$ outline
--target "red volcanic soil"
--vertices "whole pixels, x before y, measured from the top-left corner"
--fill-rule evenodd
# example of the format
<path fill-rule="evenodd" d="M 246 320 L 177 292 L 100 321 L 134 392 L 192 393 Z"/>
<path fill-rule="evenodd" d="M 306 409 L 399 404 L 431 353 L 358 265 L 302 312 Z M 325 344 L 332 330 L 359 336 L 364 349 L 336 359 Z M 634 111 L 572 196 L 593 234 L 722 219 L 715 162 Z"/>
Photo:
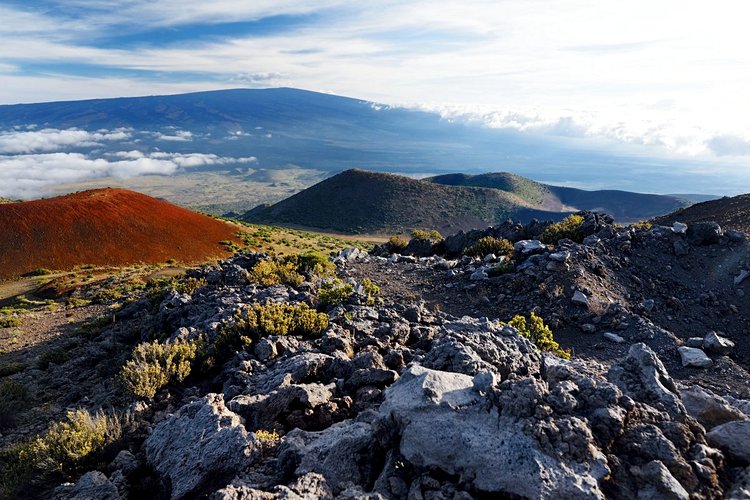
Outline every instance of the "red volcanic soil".
<path fill-rule="evenodd" d="M 194 263 L 228 255 L 219 242 L 225 240 L 235 240 L 236 229 L 231 225 L 136 192 L 108 188 L 86 191 L 50 199 L 0 205 L 0 279 L 12 278 L 39 268 L 65 270 L 84 264 L 119 266 L 140 263 L 158 263 L 173 259 L 185 263 Z"/>

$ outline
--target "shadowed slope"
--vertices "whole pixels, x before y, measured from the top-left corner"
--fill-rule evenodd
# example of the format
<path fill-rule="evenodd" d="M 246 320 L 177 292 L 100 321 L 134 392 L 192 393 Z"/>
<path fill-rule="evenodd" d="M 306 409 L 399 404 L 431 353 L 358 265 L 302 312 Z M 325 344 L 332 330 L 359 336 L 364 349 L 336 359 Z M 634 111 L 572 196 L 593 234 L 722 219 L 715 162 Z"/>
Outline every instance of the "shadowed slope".
<path fill-rule="evenodd" d="M 234 239 L 235 230 L 230 225 L 139 193 L 118 189 L 97 189 L 49 199 L 0 205 L 0 279 L 16 276 L 40 267 L 62 270 L 83 264 L 106 265 L 121 265 L 137 263 L 157 263 L 172 259 L 182 262 L 196 262 L 228 254 L 222 248 L 219 241 Z"/>
<path fill-rule="evenodd" d="M 722 228 L 736 230 L 750 234 L 750 193 L 731 197 L 724 197 L 719 199 L 698 203 L 691 206 L 654 219 L 655 223 L 659 224 L 670 225 L 675 222 L 691 223 L 705 221 L 717 222 Z"/>

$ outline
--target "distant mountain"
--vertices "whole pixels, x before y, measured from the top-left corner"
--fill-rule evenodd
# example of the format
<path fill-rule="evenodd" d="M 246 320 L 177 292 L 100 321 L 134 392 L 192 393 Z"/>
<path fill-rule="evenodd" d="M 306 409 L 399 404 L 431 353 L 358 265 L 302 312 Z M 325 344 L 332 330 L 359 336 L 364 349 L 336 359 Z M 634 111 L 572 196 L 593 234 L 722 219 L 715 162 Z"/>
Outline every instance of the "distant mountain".
<path fill-rule="evenodd" d="M 721 198 L 695 204 L 691 206 L 654 219 L 653 223 L 664 225 L 671 225 L 675 222 L 689 223 L 710 221 L 719 223 L 722 228 L 736 230 L 750 234 L 750 193 L 737 196 Z"/>
<path fill-rule="evenodd" d="M 689 200 L 663 195 L 644 194 L 614 190 L 606 190 L 590 191 L 539 183 L 511 173 L 503 172 L 478 175 L 450 174 L 425 179 L 434 183 L 457 186 L 470 186 L 492 188 L 516 194 L 526 201 L 537 205 L 539 209 L 555 212 L 568 212 L 582 210 L 588 210 L 605 212 L 613 216 L 618 222 L 625 223 L 646 219 L 672 211 L 690 204 Z"/>
<path fill-rule="evenodd" d="M 0 279 L 14 277 L 38 268 L 66 270 L 81 264 L 108 265 L 120 265 L 140 263 L 158 263 L 173 259 L 179 262 L 193 263 L 228 255 L 220 241 L 235 239 L 236 229 L 227 223 L 177 207 L 166 202 L 131 191 L 116 189 L 97 189 L 55 198 L 0 205 Z"/>
<path fill-rule="evenodd" d="M 268 187 L 269 171 L 301 167 L 319 177 L 351 168 L 407 174 L 433 175 L 457 171 L 480 173 L 502 169 L 551 183 L 573 182 L 625 187 L 643 185 L 643 171 L 651 172 L 649 189 L 691 192 L 702 184 L 679 172 L 696 164 L 687 160 L 653 159 L 556 135 L 524 133 L 511 128 L 495 129 L 468 122 L 443 118 L 439 113 L 394 107 L 357 99 L 290 88 L 222 90 L 175 95 L 9 105 L 0 105 L 0 146 L 11 143 L 11 150 L 0 147 L 0 154 L 62 152 L 83 154 L 89 159 L 106 160 L 110 168 L 128 175 L 114 175 L 110 178 L 127 178 L 135 169 L 110 164 L 145 155 L 149 175 L 165 173 L 181 178 L 178 184 L 161 183 L 158 190 L 146 182 L 120 185 L 158 194 L 183 205 L 198 197 L 200 206 L 238 209 L 235 196 L 239 191 L 254 192 Z M 64 141 L 54 148 L 45 137 L 37 138 L 34 144 L 45 148 L 25 151 L 3 134 L 27 131 L 64 130 L 74 128 L 103 136 L 72 140 L 69 133 L 51 139 Z M 206 200 L 201 195 L 206 179 L 198 174 L 218 172 L 232 180 L 229 186 L 238 186 L 229 200 Z M 277 200 L 284 195 L 277 190 L 270 196 L 255 196 L 254 203 Z M 311 175 L 303 175 L 303 180 L 291 179 L 295 189 L 310 185 Z M 102 175 L 72 179 L 73 190 L 82 188 L 74 183 L 98 178 Z M 3 196 L 22 196 L 9 190 L 7 185 Z M 174 158 L 178 155 L 202 154 L 193 158 Z M 163 168 L 171 161 L 174 169 Z M 121 129 L 119 134 L 106 133 Z"/>

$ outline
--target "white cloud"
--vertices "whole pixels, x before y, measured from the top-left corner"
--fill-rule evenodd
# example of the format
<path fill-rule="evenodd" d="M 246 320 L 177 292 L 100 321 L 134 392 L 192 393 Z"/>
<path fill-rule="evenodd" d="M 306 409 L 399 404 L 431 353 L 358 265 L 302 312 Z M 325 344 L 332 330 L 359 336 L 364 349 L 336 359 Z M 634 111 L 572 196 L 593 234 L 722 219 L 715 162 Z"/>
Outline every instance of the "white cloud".
<path fill-rule="evenodd" d="M 71 147 L 89 147 L 99 145 L 104 141 L 123 141 L 131 138 L 131 131 L 127 129 L 103 130 L 92 132 L 76 129 L 42 129 L 40 130 L 14 130 L 0 131 L 0 154 L 26 153 L 56 151 Z"/>
<path fill-rule="evenodd" d="M 155 138 L 162 141 L 183 142 L 188 142 L 193 140 L 193 134 L 189 131 L 178 130 L 171 134 L 166 134 L 158 132 L 154 133 Z"/>
<path fill-rule="evenodd" d="M 101 158 L 93 158 L 80 153 L 68 153 L 25 154 L 12 156 L 0 155 L 0 197 L 20 198 L 25 199 L 36 197 L 49 192 L 51 187 L 61 183 L 78 182 L 105 177 L 130 178 L 145 175 L 172 175 L 185 168 L 210 165 L 248 164 L 256 161 L 255 157 L 239 158 L 220 157 L 212 154 L 195 153 L 187 154 L 158 152 L 149 154 L 145 154 L 139 151 L 122 151 L 109 155 L 116 160 Z"/>

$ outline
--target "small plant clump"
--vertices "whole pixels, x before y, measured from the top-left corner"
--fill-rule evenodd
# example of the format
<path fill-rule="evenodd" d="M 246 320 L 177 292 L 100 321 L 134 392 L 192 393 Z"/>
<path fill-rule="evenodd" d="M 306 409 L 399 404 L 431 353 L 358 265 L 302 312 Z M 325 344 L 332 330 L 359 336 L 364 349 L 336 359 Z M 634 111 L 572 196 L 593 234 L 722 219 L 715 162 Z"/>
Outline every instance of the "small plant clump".
<path fill-rule="evenodd" d="M 270 286 L 280 284 L 296 287 L 300 285 L 304 280 L 303 276 L 297 272 L 296 266 L 290 262 L 283 263 L 275 260 L 267 260 L 257 263 L 250 272 L 250 280 L 265 286 Z"/>
<path fill-rule="evenodd" d="M 337 278 L 336 279 L 328 280 L 322 282 L 318 292 L 318 297 L 319 303 L 323 306 L 328 306 L 341 304 L 348 300 L 354 292 L 353 286 L 345 283 Z"/>
<path fill-rule="evenodd" d="M 12 362 L 0 366 L 0 377 L 4 377 L 12 375 L 20 372 L 26 369 L 26 365 L 24 363 L 16 362 Z"/>
<path fill-rule="evenodd" d="M 491 236 L 485 236 L 472 245 L 466 248 L 463 254 L 473 257 L 483 258 L 487 255 L 492 254 L 503 256 L 511 255 L 514 250 L 513 244 L 509 240 L 502 238 L 495 238 Z"/>
<path fill-rule="evenodd" d="M 172 289 L 176 291 L 177 293 L 191 295 L 198 289 L 208 284 L 205 278 L 199 278 L 189 277 L 182 279 L 176 279 L 172 281 Z"/>
<path fill-rule="evenodd" d="M 67 421 L 52 423 L 46 433 L 5 450 L 0 458 L 2 465 L 0 472 L 0 498 L 14 498 L 24 484 L 35 478 L 45 477 L 55 474 L 60 474 L 67 478 L 86 462 L 122 436 L 122 426 L 119 417 L 99 412 L 93 415 L 84 409 L 67 412 Z"/>
<path fill-rule="evenodd" d="M 523 315 L 517 315 L 507 323 L 516 329 L 519 334 L 529 339 L 542 351 L 551 353 L 563 359 L 570 359 L 570 352 L 561 348 L 558 343 L 554 340 L 552 331 L 548 326 L 544 324 L 543 319 L 532 312 L 528 321 Z"/>
<path fill-rule="evenodd" d="M 249 337 L 253 340 L 263 336 L 276 335 L 281 336 L 286 335 L 319 336 L 328 326 L 328 315 L 316 311 L 305 304 L 296 305 L 280 303 L 273 303 L 268 305 L 254 304 L 247 307 L 238 315 L 234 327 L 241 335 Z"/>
<path fill-rule="evenodd" d="M 321 253 L 310 252 L 300 254 L 291 256 L 285 258 L 285 262 L 292 264 L 295 268 L 295 271 L 300 274 L 304 274 L 310 276 L 330 276 L 334 274 L 335 266 L 332 262 L 330 262 L 327 256 Z"/>
<path fill-rule="evenodd" d="M 364 278 L 361 283 L 365 293 L 366 297 L 366 301 L 367 305 L 373 305 L 377 302 L 381 300 L 380 295 L 381 291 L 379 286 L 373 282 L 370 278 Z"/>
<path fill-rule="evenodd" d="M 0 328 L 14 328 L 19 327 L 23 324 L 22 319 L 16 316 L 0 316 Z"/>
<path fill-rule="evenodd" d="M 650 222 L 646 221 L 639 221 L 631 225 L 631 227 L 637 230 L 642 230 L 647 231 L 652 228 L 652 224 Z"/>
<path fill-rule="evenodd" d="M 515 266 L 510 260 L 504 260 L 490 268 L 487 272 L 488 277 L 495 277 L 510 273 L 515 270 Z"/>
<path fill-rule="evenodd" d="M 42 352 L 37 359 L 37 367 L 42 370 L 46 370 L 50 364 L 55 364 L 59 365 L 65 363 L 69 358 L 68 352 L 61 348 L 57 348 L 48 351 Z"/>
<path fill-rule="evenodd" d="M 190 373 L 192 363 L 196 357 L 197 349 L 197 342 L 175 342 L 162 344 L 158 342 L 148 342 L 137 345 L 131 357 L 122 368 L 120 377 L 126 389 L 134 396 L 145 398 L 153 398 L 158 390 L 169 384 L 182 382 Z"/>
<path fill-rule="evenodd" d="M 392 253 L 397 253 L 401 252 L 406 249 L 408 245 L 408 241 L 404 238 L 397 236 L 392 236 L 387 243 L 388 250 Z"/>
<path fill-rule="evenodd" d="M 15 425 L 20 412 L 26 404 L 28 397 L 28 389 L 21 383 L 11 380 L 6 380 L 0 384 L 0 431 Z"/>
<path fill-rule="evenodd" d="M 445 238 L 436 230 L 414 229 L 411 233 L 411 237 L 416 240 L 424 241 L 427 240 L 436 241 L 440 241 Z"/>
<path fill-rule="evenodd" d="M 584 221 L 584 217 L 580 215 L 570 215 L 561 221 L 550 225 L 543 232 L 540 237 L 541 241 L 546 244 L 556 244 L 563 239 L 569 239 L 580 243 L 583 238 L 583 234 L 581 230 Z"/>
<path fill-rule="evenodd" d="M 38 268 L 26 274 L 28 275 L 26 276 L 44 276 L 52 274 L 54 272 L 49 269 L 45 268 Z"/>

